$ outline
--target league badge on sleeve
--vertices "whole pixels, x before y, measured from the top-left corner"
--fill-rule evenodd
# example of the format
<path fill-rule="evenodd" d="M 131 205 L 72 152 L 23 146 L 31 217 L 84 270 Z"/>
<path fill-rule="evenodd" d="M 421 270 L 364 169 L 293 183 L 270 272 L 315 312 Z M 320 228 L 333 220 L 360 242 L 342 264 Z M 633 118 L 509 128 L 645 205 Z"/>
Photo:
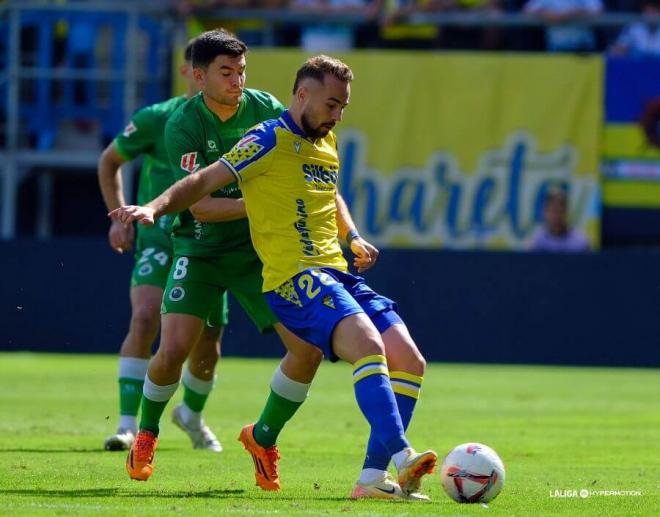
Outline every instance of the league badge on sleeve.
<path fill-rule="evenodd" d="M 193 173 L 199 170 L 200 164 L 196 162 L 197 156 L 197 152 L 190 152 L 192 153 L 187 153 L 181 156 L 181 160 L 180 165 L 181 169 L 189 173 Z"/>
<path fill-rule="evenodd" d="M 264 146 L 259 143 L 259 136 L 255 134 L 251 134 L 242 138 L 234 147 L 231 151 L 224 155 L 224 157 L 232 166 L 237 167 L 244 162 L 248 162 L 263 149 Z"/>
<path fill-rule="evenodd" d="M 123 135 L 124 137 L 128 137 L 133 133 L 137 131 L 137 128 L 133 122 L 134 121 L 130 121 L 128 125 L 124 128 Z"/>

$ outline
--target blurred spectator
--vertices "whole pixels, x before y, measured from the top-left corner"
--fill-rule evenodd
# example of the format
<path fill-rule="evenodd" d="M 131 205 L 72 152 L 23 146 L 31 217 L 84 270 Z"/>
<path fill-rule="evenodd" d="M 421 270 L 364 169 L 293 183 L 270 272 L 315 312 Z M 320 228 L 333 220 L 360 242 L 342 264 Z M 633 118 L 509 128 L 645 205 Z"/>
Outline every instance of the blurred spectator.
<path fill-rule="evenodd" d="M 611 50 L 612 53 L 619 55 L 660 55 L 660 0 L 643 0 L 641 13 L 645 20 L 636 22 L 624 28 Z"/>
<path fill-rule="evenodd" d="M 583 17 L 599 14 L 603 11 L 601 0 L 529 0 L 524 7 L 524 12 L 538 16 L 553 25 L 546 30 L 546 41 L 547 49 L 551 51 L 591 51 L 595 49 L 595 37 L 592 29 L 588 27 L 571 26 L 570 23 Z"/>
<path fill-rule="evenodd" d="M 249 46 L 276 45 L 283 42 L 279 36 L 280 28 L 278 24 L 272 25 L 260 14 L 260 9 L 277 9 L 286 7 L 288 0 L 175 0 L 178 14 L 187 18 L 188 31 L 190 36 L 218 27 L 222 27 L 235 34 Z M 243 11 L 252 11 L 254 15 L 236 17 L 223 15 L 222 9 L 235 9 Z M 267 38 L 265 34 L 270 34 L 272 38 Z"/>
<path fill-rule="evenodd" d="M 544 202 L 543 210 L 544 226 L 537 231 L 533 238 L 530 250 L 535 251 L 562 252 L 582 252 L 589 251 L 590 247 L 589 242 L 584 234 L 578 230 L 570 227 L 568 220 L 568 199 L 566 190 L 556 187 L 548 190 Z"/>
<path fill-rule="evenodd" d="M 469 27 L 457 26 L 447 27 L 440 39 L 442 48 L 486 50 L 495 50 L 499 45 L 501 33 L 500 28 L 493 26 Z M 430 0 L 424 8 L 425 12 L 457 12 L 477 14 L 484 18 L 496 16 L 502 13 L 501 0 Z"/>
<path fill-rule="evenodd" d="M 411 24 L 404 20 L 411 15 L 430 12 L 438 12 L 444 10 L 443 6 L 444 2 L 436 0 L 381 0 L 382 6 L 382 15 L 380 31 L 381 40 L 380 46 L 387 48 L 432 48 L 440 35 L 440 30 L 435 24 Z"/>
<path fill-rule="evenodd" d="M 374 20 L 380 9 L 381 0 L 293 0 L 289 6 L 294 11 L 317 15 L 321 21 L 317 24 L 308 24 L 303 27 L 300 37 L 300 43 L 304 50 L 310 52 L 324 51 L 322 52 L 345 51 L 352 49 L 355 45 L 354 25 L 347 23 L 334 23 L 322 22 L 323 18 L 329 15 L 339 15 L 343 14 L 357 16 L 362 16 L 368 20 Z"/>

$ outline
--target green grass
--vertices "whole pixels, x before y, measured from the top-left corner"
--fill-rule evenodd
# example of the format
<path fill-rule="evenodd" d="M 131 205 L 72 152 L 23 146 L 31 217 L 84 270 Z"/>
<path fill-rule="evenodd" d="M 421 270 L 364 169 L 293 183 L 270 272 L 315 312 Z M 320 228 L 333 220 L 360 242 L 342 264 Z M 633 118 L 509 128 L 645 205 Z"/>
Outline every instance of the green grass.
<path fill-rule="evenodd" d="M 660 515 L 660 374 L 657 370 L 560 368 L 519 366 L 429 365 L 420 403 L 408 436 L 418 449 L 433 447 L 442 455 L 459 443 L 478 440 L 495 448 L 505 462 L 507 478 L 503 493 L 488 506 L 458 505 L 445 496 L 435 473 L 425 481 L 424 488 L 434 501 L 430 504 L 372 501 L 351 501 L 347 498 L 361 466 L 368 428 L 354 402 L 348 365 L 324 363 L 318 375 L 309 398 L 280 438 L 282 491 L 268 494 L 255 488 L 251 461 L 236 440 L 240 427 L 258 417 L 276 361 L 227 359 L 220 364 L 218 385 L 208 405 L 205 417 L 226 448 L 220 455 L 191 449 L 186 437 L 167 420 L 163 423 L 154 476 L 146 484 L 129 480 L 124 469 L 125 454 L 101 451 L 104 437 L 115 430 L 117 408 L 116 357 L 105 356 L 6 354 L 0 354 L 0 510 L 4 514 L 45 514 L 140 515 L 209 513 L 245 514 L 466 515 Z M 591 496 L 585 499 L 550 497 L 555 490 L 641 490 L 642 497 Z"/>

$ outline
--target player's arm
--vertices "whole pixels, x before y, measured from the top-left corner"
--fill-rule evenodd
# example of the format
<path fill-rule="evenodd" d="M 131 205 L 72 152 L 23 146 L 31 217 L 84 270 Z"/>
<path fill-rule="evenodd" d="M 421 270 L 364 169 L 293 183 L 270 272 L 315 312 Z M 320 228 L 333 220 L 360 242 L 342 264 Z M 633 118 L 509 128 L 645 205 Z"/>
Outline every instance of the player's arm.
<path fill-rule="evenodd" d="M 127 161 L 117 150 L 114 142 L 111 142 L 102 153 L 98 161 L 97 171 L 100 189 L 106 206 L 109 211 L 113 210 L 121 206 L 125 205 L 125 201 L 121 171 L 121 165 Z M 118 221 L 113 220 L 109 231 L 108 238 L 112 249 L 119 253 L 132 248 L 134 237 L 134 228 L 130 225 L 126 225 Z"/>
<path fill-rule="evenodd" d="M 189 209 L 196 221 L 212 223 L 215 222 L 225 222 L 237 220 L 247 217 L 244 203 L 242 198 L 237 199 L 231 198 L 215 198 L 210 196 L 206 196 L 199 201 L 191 206 Z"/>
<path fill-rule="evenodd" d="M 379 253 L 378 249 L 361 237 L 357 231 L 356 227 L 345 202 L 338 192 L 336 195 L 336 220 L 339 237 L 344 239 L 355 256 L 353 264 L 360 273 L 368 269 L 374 265 L 378 257 Z"/>
<path fill-rule="evenodd" d="M 169 213 L 177 213 L 186 209 L 207 195 L 235 181 L 235 176 L 223 163 L 219 161 L 176 182 L 160 195 L 144 206 L 123 206 L 110 212 L 109 216 L 113 219 L 126 224 L 134 221 L 138 221 L 145 225 L 154 224 L 155 219 Z"/>

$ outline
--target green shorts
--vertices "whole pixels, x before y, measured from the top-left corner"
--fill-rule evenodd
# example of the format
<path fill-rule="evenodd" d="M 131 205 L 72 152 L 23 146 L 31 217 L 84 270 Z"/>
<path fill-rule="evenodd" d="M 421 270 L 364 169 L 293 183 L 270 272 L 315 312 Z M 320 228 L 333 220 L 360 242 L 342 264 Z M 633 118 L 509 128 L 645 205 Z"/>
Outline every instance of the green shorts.
<path fill-rule="evenodd" d="M 213 307 L 213 303 L 228 291 L 233 295 L 254 323 L 260 332 L 269 329 L 278 321 L 270 309 L 262 292 L 262 264 L 253 251 L 235 251 L 216 257 L 197 257 L 175 256 L 166 286 L 160 313 L 180 313 L 193 315 L 206 320 Z"/>
<path fill-rule="evenodd" d="M 155 286 L 164 289 L 166 285 L 172 262 L 172 251 L 163 247 L 156 245 L 151 246 L 147 245 L 136 249 L 135 258 L 135 263 L 131 278 L 131 287 L 135 287 L 143 285 Z"/>

